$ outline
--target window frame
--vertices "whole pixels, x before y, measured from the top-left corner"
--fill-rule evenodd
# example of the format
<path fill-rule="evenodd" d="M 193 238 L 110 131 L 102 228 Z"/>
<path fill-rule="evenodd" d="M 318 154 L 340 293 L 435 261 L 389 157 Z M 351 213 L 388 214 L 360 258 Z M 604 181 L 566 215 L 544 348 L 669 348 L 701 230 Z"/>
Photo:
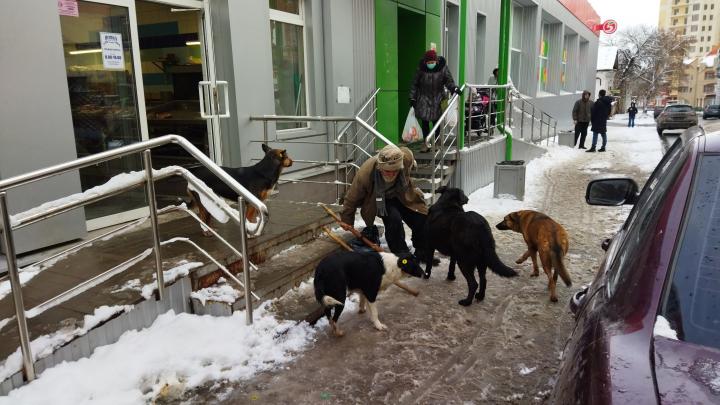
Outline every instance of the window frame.
<path fill-rule="evenodd" d="M 312 112 L 310 100 L 310 88 L 308 84 L 309 69 L 308 62 L 308 56 L 309 52 L 308 45 L 308 35 L 305 20 L 305 0 L 298 0 L 299 5 L 298 14 L 282 11 L 271 8 L 268 3 L 269 14 L 268 23 L 268 28 L 271 28 L 271 22 L 273 21 L 302 27 L 303 55 L 303 72 L 305 78 L 303 88 L 305 99 L 306 109 L 305 116 L 311 116 Z M 311 129 L 311 123 L 306 121 L 305 126 L 294 128 L 276 129 L 276 133 L 289 133 L 301 131 L 306 131 Z M 271 54 L 271 64 L 273 63 L 272 58 L 272 51 Z M 297 122 L 299 125 L 303 122 Z M 272 47 L 272 43 L 269 45 Z"/>
<path fill-rule="evenodd" d="M 696 199 L 698 195 L 699 182 L 703 180 L 702 175 L 702 164 L 705 159 L 720 159 L 720 154 L 716 153 L 700 154 L 694 165 L 693 172 L 693 176 L 685 209 L 684 217 L 680 226 L 680 231 L 678 235 L 674 250 L 673 257 L 668 269 L 662 290 L 660 303 L 657 310 L 659 315 L 663 315 L 668 321 L 672 320 L 667 316 L 670 295 L 676 273 L 683 271 L 679 268 L 679 262 L 681 254 L 684 248 L 685 239 L 689 231 L 692 232 L 689 228 L 691 222 Z M 697 342 L 682 340 L 683 342 L 687 342 L 705 347 L 717 348 L 703 345 Z"/>
<path fill-rule="evenodd" d="M 539 96 L 541 92 L 546 94 L 549 93 L 548 88 L 548 84 L 550 73 L 550 65 L 549 67 L 550 57 L 548 50 L 548 56 L 543 56 L 543 44 L 548 44 L 547 37 L 547 33 L 549 30 L 550 23 L 544 22 L 546 21 L 541 21 L 540 42 L 540 51 L 538 55 L 538 85 L 536 91 Z M 545 67 L 548 71 L 548 79 L 545 84 L 545 89 L 542 88 L 543 62 Z"/>

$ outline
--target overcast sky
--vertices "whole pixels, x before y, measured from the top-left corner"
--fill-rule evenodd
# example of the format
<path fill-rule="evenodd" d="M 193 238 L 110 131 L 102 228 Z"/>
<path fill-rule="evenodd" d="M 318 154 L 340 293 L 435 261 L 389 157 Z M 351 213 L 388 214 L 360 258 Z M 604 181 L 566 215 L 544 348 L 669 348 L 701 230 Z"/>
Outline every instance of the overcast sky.
<path fill-rule="evenodd" d="M 618 25 L 618 31 L 636 25 L 644 25 L 657 26 L 658 22 L 660 0 L 588 0 L 601 18 L 601 22 L 610 19 L 617 21 Z"/>

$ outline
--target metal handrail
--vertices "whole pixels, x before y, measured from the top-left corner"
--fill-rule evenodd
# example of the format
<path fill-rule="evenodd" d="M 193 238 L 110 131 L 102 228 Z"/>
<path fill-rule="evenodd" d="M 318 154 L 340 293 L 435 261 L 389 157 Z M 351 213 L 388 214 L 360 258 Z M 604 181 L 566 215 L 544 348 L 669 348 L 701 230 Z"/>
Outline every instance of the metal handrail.
<path fill-rule="evenodd" d="M 261 215 L 258 226 L 250 235 L 254 236 L 260 234 L 268 218 L 267 206 L 238 182 L 211 160 L 189 141 L 180 135 L 166 135 L 157 138 L 124 146 L 107 151 L 37 170 L 0 181 L 0 192 L 4 192 L 10 189 L 75 170 L 100 163 L 169 144 L 177 144 L 191 155 L 207 168 L 236 193 L 258 210 Z"/>
<path fill-rule="evenodd" d="M 327 184 L 336 187 L 336 203 L 340 203 L 342 196 L 341 187 L 348 187 L 351 171 L 357 170 L 362 162 L 373 155 L 367 148 L 373 145 L 372 140 L 367 140 L 367 134 L 387 144 L 394 144 L 373 127 L 377 124 L 374 120 L 377 110 L 375 106 L 365 118 L 362 118 L 366 111 L 381 90 L 377 88 L 368 98 L 354 116 L 300 116 L 278 115 L 256 115 L 248 117 L 252 121 L 263 121 L 263 139 L 250 142 L 320 145 L 327 145 L 328 161 L 294 159 L 295 162 L 315 165 L 334 166 L 335 180 L 331 182 L 325 181 L 291 180 L 287 182 L 298 183 Z M 273 138 L 269 137 L 268 122 L 324 122 L 333 125 L 333 130 L 328 129 L 327 133 L 319 133 L 294 136 L 286 138 L 279 138 L 277 132 Z M 351 128 L 359 126 L 365 130 L 365 134 L 360 141 L 358 135 L 360 131 L 352 131 Z M 327 140 L 319 140 L 313 141 L 304 139 L 325 136 Z M 332 162 L 330 147 L 334 148 L 334 158 Z M 339 122 L 345 122 L 344 126 L 338 131 Z M 341 166 L 344 171 L 344 182 L 341 178 Z M 344 159 L 340 159 L 344 149 Z"/>
<path fill-rule="evenodd" d="M 268 211 L 266 205 L 253 195 L 187 140 L 177 135 L 166 135 L 161 137 L 125 146 L 108 151 L 48 167 L 0 181 L 0 219 L 9 277 L 15 309 L 25 376 L 31 382 L 35 377 L 27 320 L 18 268 L 13 235 L 14 230 L 126 191 L 145 184 L 153 235 L 153 246 L 158 284 L 158 295 L 161 300 L 164 296 L 164 289 L 162 264 L 160 248 L 157 202 L 155 197 L 154 182 L 173 174 L 181 175 L 202 195 L 216 201 L 220 198 L 206 194 L 203 185 L 188 174 L 185 169 L 179 168 L 160 175 L 154 179 L 151 158 L 151 149 L 170 144 L 179 145 L 217 176 L 229 187 L 238 194 L 238 215 L 230 211 L 222 204 L 216 204 L 240 225 L 240 247 L 243 269 L 249 269 L 249 263 L 247 252 L 247 236 L 261 234 L 268 217 Z M 122 186 L 115 190 L 107 190 L 96 195 L 88 195 L 76 200 L 23 217 L 11 221 L 7 203 L 7 190 L 71 171 L 140 152 L 142 152 L 145 174 L 143 178 Z M 256 226 L 249 231 L 245 222 L 246 201 L 253 205 L 260 214 Z M 244 271 L 245 284 L 246 320 L 247 324 L 252 324 L 252 305 L 249 288 L 250 282 L 249 271 Z M 65 296 L 69 291 L 60 295 Z"/>

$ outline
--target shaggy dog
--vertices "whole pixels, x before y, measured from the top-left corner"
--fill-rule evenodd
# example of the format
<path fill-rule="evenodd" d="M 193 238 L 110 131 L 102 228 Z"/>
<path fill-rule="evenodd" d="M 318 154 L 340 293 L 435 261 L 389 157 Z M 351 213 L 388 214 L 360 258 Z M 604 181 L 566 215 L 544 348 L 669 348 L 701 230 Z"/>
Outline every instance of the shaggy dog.
<path fill-rule="evenodd" d="M 353 252 L 347 251 L 328 256 L 321 260 L 315 271 L 314 286 L 316 300 L 323 306 L 333 332 L 338 338 L 345 334 L 337 325 L 348 292 L 358 292 L 360 299 L 359 313 L 365 312 L 366 301 L 370 311 L 371 319 L 376 329 L 381 330 L 388 328 L 378 320 L 378 313 L 375 303 L 379 291 L 400 279 L 403 273 L 416 277 L 422 277 L 422 269 L 417 259 L 411 253 L 402 253 L 397 255 L 389 253 L 365 252 Z M 330 316 L 333 308 L 335 315 Z"/>
<path fill-rule="evenodd" d="M 468 202 L 468 198 L 461 189 L 442 187 L 436 191 L 442 195 L 435 204 L 430 207 L 426 225 L 427 253 L 430 259 L 436 250 L 450 257 L 450 265 L 447 278 L 453 281 L 455 262 L 459 265 L 460 269 L 468 284 L 468 294 L 466 298 L 459 301 L 460 305 L 467 306 L 472 303 L 473 296 L 479 301 L 484 300 L 486 287 L 486 271 L 487 267 L 500 276 L 505 277 L 513 277 L 519 275 L 516 271 L 502 263 L 495 251 L 495 243 L 489 223 L 482 216 L 475 212 L 465 212 L 462 206 Z M 425 279 L 430 277 L 432 266 L 428 265 L 425 271 Z M 474 274 L 476 268 L 480 279 L 479 288 Z"/>
<path fill-rule="evenodd" d="M 515 263 L 519 264 L 531 257 L 533 265 L 533 272 L 531 276 L 537 277 L 539 273 L 537 261 L 537 253 L 539 253 L 541 262 L 548 279 L 548 288 L 550 292 L 550 298 L 551 302 L 557 302 L 556 283 L 559 275 L 567 286 L 572 286 L 571 278 L 564 264 L 564 258 L 568 250 L 568 235 L 562 226 L 543 213 L 530 210 L 513 212 L 505 216 L 503 221 L 497 224 L 496 228 L 500 230 L 511 230 L 522 234 L 528 249 Z"/>

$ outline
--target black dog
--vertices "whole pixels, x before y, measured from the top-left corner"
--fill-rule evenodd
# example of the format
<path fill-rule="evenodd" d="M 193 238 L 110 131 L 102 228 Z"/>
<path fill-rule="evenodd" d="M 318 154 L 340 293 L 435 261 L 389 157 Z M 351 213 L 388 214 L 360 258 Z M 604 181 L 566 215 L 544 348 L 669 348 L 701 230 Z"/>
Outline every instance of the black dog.
<path fill-rule="evenodd" d="M 286 150 L 273 149 L 262 143 L 262 148 L 265 153 L 264 158 L 254 166 L 233 168 L 229 167 L 220 167 L 255 196 L 262 201 L 266 200 L 270 192 L 278 181 L 283 168 L 290 167 L 293 162 L 287 154 Z M 203 165 L 190 170 L 192 174 L 201 180 L 217 194 L 226 199 L 237 201 L 239 195 Z M 195 191 L 188 189 L 193 205 L 198 205 L 200 219 L 209 227 L 212 217 L 202 204 L 201 200 Z M 249 205 L 245 217 L 253 222 L 256 214 L 253 206 Z"/>
<path fill-rule="evenodd" d="M 367 300 L 369 306 L 371 319 L 376 329 L 383 330 L 388 328 L 379 321 L 375 301 L 380 290 L 400 279 L 403 272 L 415 277 L 422 277 L 422 269 L 417 259 L 411 253 L 402 253 L 398 255 L 387 253 L 365 252 L 351 252 L 347 251 L 331 255 L 321 260 L 315 271 L 314 284 L 315 296 L 318 302 L 325 307 L 325 315 L 328 319 L 333 332 L 336 336 L 341 337 L 345 333 L 338 327 L 337 322 L 343 310 L 345 298 L 349 292 L 358 292 L 360 297 L 360 313 L 365 312 L 365 305 Z M 335 312 L 331 318 L 331 311 L 334 308 Z"/>
<path fill-rule="evenodd" d="M 463 207 L 469 200 L 461 189 L 442 187 L 437 190 L 441 195 L 438 201 L 430 208 L 426 223 L 427 256 L 432 257 L 436 249 L 441 253 L 450 257 L 450 264 L 447 279 L 455 280 L 454 271 L 456 261 L 463 275 L 467 279 L 468 289 L 468 297 L 459 301 L 460 305 L 467 306 L 471 304 L 473 296 L 479 301 L 484 300 L 486 287 L 486 270 L 488 266 L 495 273 L 503 277 L 513 277 L 519 275 L 516 271 L 502 263 L 495 251 L 495 243 L 490 226 L 484 217 L 475 212 L 465 212 Z M 430 277 L 432 266 L 428 265 L 425 271 L 425 279 Z M 479 289 L 474 274 L 476 267 L 479 273 L 480 280 Z"/>

